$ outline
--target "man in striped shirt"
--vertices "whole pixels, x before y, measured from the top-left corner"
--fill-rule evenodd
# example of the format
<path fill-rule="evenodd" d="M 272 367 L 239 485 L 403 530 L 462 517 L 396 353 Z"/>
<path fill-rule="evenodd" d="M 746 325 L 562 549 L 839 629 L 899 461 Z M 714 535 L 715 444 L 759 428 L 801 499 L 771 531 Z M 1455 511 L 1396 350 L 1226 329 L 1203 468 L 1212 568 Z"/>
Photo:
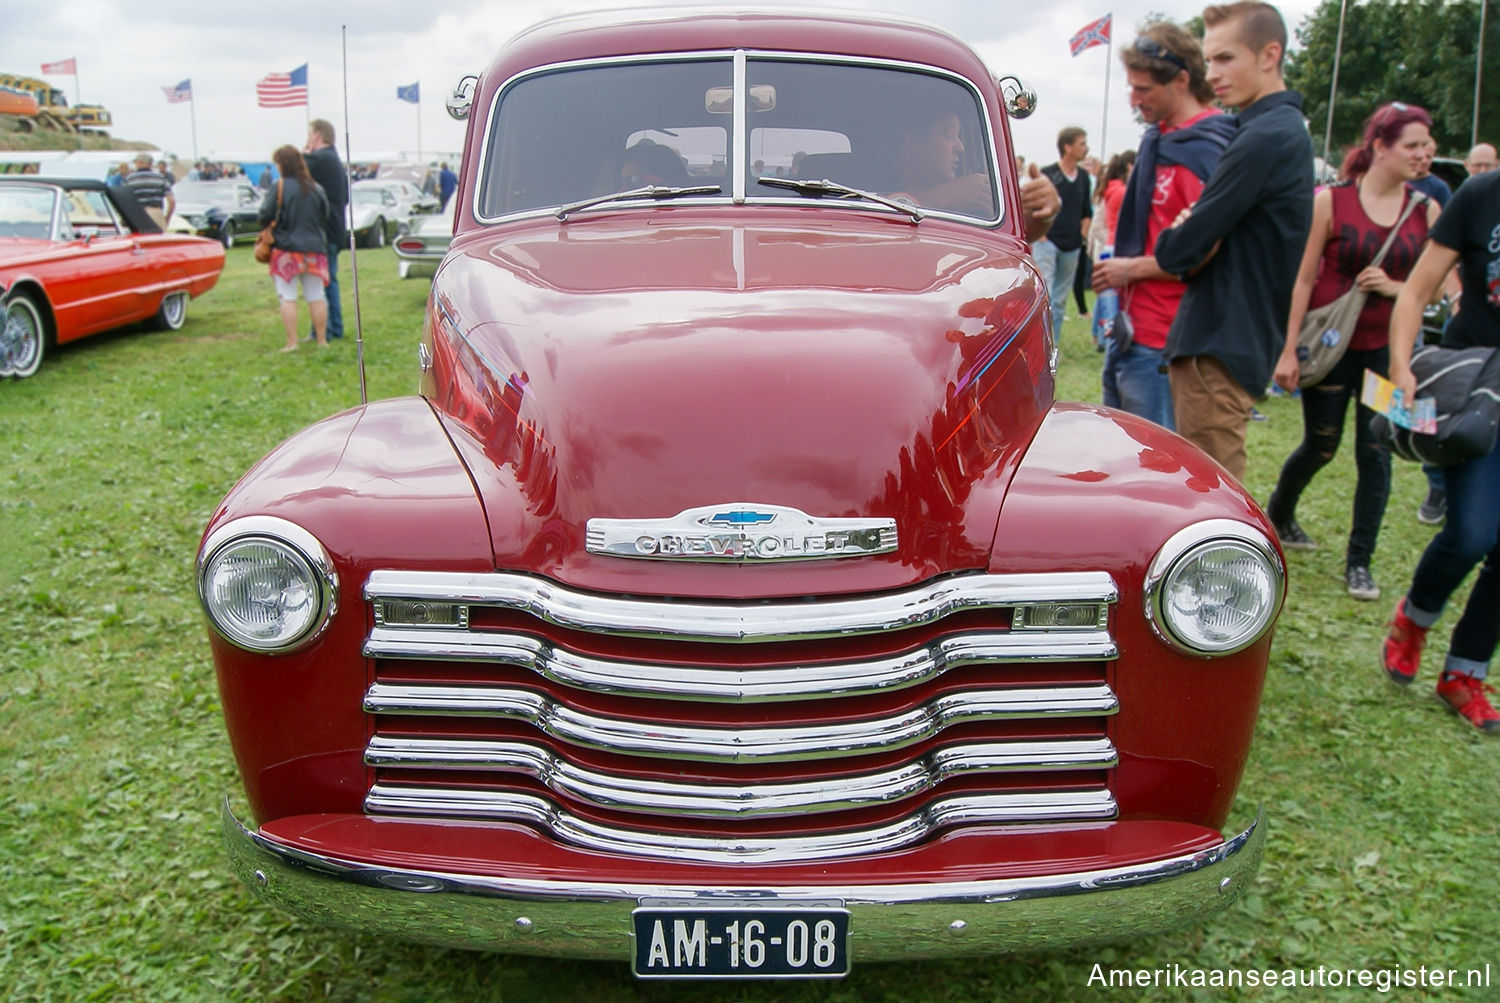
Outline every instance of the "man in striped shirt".
<path fill-rule="evenodd" d="M 164 230 L 175 208 L 175 201 L 170 177 L 164 173 L 152 169 L 150 153 L 142 152 L 135 157 L 135 169 L 125 177 L 125 184 L 159 227 Z"/>

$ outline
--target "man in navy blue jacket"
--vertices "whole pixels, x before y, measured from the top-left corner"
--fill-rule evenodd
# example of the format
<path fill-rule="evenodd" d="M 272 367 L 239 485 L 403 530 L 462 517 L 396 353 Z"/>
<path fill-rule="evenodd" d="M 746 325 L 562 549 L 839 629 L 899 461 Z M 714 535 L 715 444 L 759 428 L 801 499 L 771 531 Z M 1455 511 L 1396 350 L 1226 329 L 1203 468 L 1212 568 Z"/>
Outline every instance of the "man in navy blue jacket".
<path fill-rule="evenodd" d="M 1288 34 L 1279 12 L 1267 3 L 1247 2 L 1205 8 L 1207 79 L 1221 104 L 1238 109 L 1239 128 L 1212 173 L 1200 198 L 1183 222 L 1159 236 L 1154 255 L 1161 270 L 1183 278 L 1189 285 L 1168 336 L 1166 348 L 1177 431 L 1215 458 L 1239 480 L 1244 478 L 1246 433 L 1255 400 L 1265 392 L 1284 341 L 1292 289 L 1311 222 L 1314 186 L 1312 145 L 1302 115 L 1300 94 L 1286 89 L 1281 67 Z"/>

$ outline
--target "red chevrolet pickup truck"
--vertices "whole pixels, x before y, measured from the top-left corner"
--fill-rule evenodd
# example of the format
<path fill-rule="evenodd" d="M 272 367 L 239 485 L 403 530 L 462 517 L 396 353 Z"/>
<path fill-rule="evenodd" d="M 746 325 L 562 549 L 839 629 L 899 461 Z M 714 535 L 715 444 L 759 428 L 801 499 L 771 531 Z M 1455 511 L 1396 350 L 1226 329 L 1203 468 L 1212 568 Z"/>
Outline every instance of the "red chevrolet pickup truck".
<path fill-rule="evenodd" d="M 1036 102 L 951 35 L 929 26 L 855 14 L 714 9 L 565 17 L 521 33 L 449 100 L 468 125 L 451 247 L 436 271 L 419 347 L 420 395 L 372 402 L 317 423 L 271 451 L 227 496 L 205 530 L 197 577 L 244 798 L 226 801 L 224 822 L 234 868 L 261 897 L 305 918 L 414 940 L 495 951 L 628 961 L 641 978 L 840 976 L 852 962 L 993 953 L 1140 935 L 1209 916 L 1242 893 L 1261 857 L 1265 829 L 1252 805 L 1242 831 L 1223 832 L 1248 755 L 1286 573 L 1263 513 L 1233 477 L 1181 438 L 1120 411 L 1054 401 L 1056 353 L 1044 288 L 1028 254 L 1008 122 Z"/>

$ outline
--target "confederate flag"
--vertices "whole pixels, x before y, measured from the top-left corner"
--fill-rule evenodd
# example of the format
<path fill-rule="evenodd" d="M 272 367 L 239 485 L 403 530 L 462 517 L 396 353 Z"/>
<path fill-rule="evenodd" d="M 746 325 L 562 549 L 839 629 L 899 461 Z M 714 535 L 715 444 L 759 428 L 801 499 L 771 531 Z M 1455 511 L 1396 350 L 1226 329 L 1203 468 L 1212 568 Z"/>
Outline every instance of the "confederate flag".
<path fill-rule="evenodd" d="M 1106 15 L 1090 23 L 1069 39 L 1070 53 L 1075 56 L 1088 49 L 1096 46 L 1109 44 L 1110 36 L 1112 13 Z"/>

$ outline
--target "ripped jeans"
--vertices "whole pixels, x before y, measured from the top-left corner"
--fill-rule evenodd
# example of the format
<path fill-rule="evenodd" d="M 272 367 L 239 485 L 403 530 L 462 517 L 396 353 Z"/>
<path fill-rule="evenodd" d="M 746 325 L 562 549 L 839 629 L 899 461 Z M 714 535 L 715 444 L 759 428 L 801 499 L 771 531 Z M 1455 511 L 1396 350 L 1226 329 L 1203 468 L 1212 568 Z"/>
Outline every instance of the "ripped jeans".
<path fill-rule="evenodd" d="M 1275 523 L 1292 521 L 1300 496 L 1317 472 L 1334 459 L 1340 445 L 1350 399 L 1355 402 L 1355 481 L 1351 527 L 1346 554 L 1346 566 L 1370 566 L 1390 491 L 1391 461 L 1389 452 L 1376 440 L 1369 427 L 1373 412 L 1358 401 L 1365 368 L 1384 376 L 1388 374 L 1388 347 L 1368 350 L 1348 350 L 1322 381 L 1301 391 L 1305 438 L 1284 463 L 1266 511 Z"/>

